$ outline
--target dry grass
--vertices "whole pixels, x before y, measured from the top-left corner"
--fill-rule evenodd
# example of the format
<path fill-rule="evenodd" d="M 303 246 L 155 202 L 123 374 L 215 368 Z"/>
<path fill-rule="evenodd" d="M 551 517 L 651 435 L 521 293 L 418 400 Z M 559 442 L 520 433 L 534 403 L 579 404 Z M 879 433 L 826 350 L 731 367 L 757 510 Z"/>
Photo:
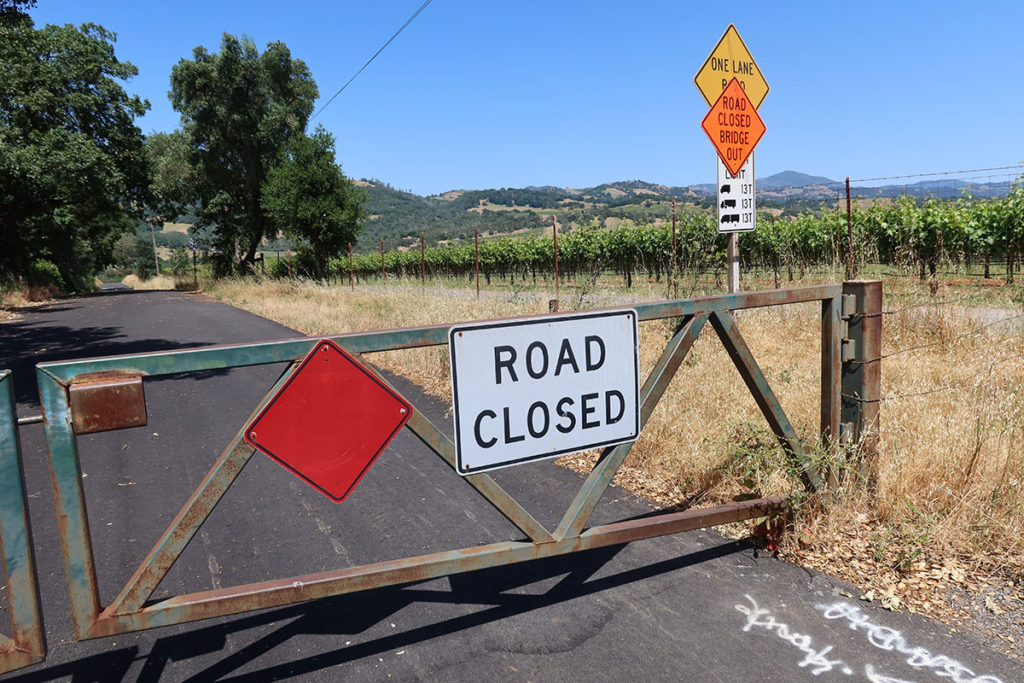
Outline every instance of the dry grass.
<path fill-rule="evenodd" d="M 174 289 L 175 282 L 173 278 L 168 276 L 158 276 L 145 280 L 141 280 L 134 274 L 129 274 L 122 279 L 121 283 L 136 290 L 153 290 Z"/>
<path fill-rule="evenodd" d="M 60 293 L 56 287 L 34 287 L 19 287 L 0 291 L 0 320 L 8 320 L 16 317 L 18 309 L 29 306 L 33 306 L 52 301 Z"/>
<path fill-rule="evenodd" d="M 300 281 L 295 282 L 267 280 L 257 285 L 251 279 L 216 282 L 207 292 L 225 301 L 313 336 L 368 330 L 416 326 L 458 321 L 505 317 L 546 312 L 547 302 L 537 297 L 485 298 L 478 301 L 470 290 L 450 290 L 410 286 L 364 287 L 352 292 L 345 288 L 327 287 Z M 372 354 L 370 358 L 373 363 L 402 374 L 424 387 L 429 393 L 450 399 L 451 394 L 447 347 L 428 347 Z"/>
<path fill-rule="evenodd" d="M 992 325 L 994 320 L 1024 313 L 1000 300 L 1000 307 L 983 312 L 952 305 L 925 305 L 884 316 L 883 353 L 892 355 L 883 360 L 881 452 L 875 460 L 845 468 L 843 487 L 832 496 L 805 499 L 783 541 L 782 556 L 845 577 L 894 608 L 902 605 L 945 619 L 965 616 L 950 609 L 950 587 L 976 588 L 985 580 L 1000 580 L 1001 602 L 983 603 L 990 613 L 1018 614 L 1024 606 L 1024 495 L 1024 327 L 1021 321 Z M 756 406 L 708 324 L 616 477 L 618 482 L 662 507 L 728 501 L 739 495 L 801 492 L 796 474 L 774 442 Z M 477 301 L 470 291 L 397 286 L 362 288 L 354 292 L 306 283 L 234 281 L 217 283 L 209 292 L 219 298 L 312 335 L 544 313 L 547 295 L 488 296 Z M 811 443 L 816 442 L 820 385 L 819 306 L 804 305 L 741 312 L 739 327 L 798 432 Z M 371 361 L 407 376 L 438 396 L 451 396 L 445 346 L 372 355 Z M 671 333 L 668 320 L 641 324 L 641 373 L 652 367 Z M 564 457 L 561 463 L 579 470 L 589 468 L 593 454 Z M 887 310 L 905 305 L 906 292 L 899 303 L 887 298 Z"/>

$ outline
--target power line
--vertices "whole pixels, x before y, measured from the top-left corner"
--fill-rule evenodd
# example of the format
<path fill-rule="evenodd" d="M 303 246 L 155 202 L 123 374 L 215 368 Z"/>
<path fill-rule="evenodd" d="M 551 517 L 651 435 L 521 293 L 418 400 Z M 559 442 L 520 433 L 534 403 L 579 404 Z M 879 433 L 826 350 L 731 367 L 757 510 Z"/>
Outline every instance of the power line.
<path fill-rule="evenodd" d="M 314 119 L 344 91 L 369 65 L 417 16 L 430 4 L 432 0 L 426 0 L 406 21 L 362 66 L 331 98 L 314 113 L 310 120 Z"/>
<path fill-rule="evenodd" d="M 960 176 L 951 179 L 954 183 L 959 180 L 969 185 L 975 184 L 980 177 L 962 174 L 978 173 L 1010 169 L 1024 172 L 1024 164 L 1020 165 L 957 171 L 945 171 L 862 179 L 851 179 L 851 183 L 875 180 L 889 180 L 933 176 Z M 790 190 L 799 190 L 811 188 L 821 188 L 830 192 L 843 192 L 843 181 L 830 181 L 824 182 L 819 182 L 802 185 L 774 186 L 764 189 L 758 188 L 756 192 L 776 192 Z M 1003 182 L 1009 184 L 1009 179 L 1019 177 L 1019 173 L 1003 173 L 995 174 L 989 173 L 987 182 L 992 183 L 993 178 L 997 179 L 1004 178 Z M 874 189 L 876 188 L 852 188 L 860 191 Z M 894 187 L 900 184 L 889 186 Z"/>
<path fill-rule="evenodd" d="M 1024 165 L 1018 164 L 1017 165 L 987 168 L 936 172 L 891 176 L 870 178 L 852 179 L 849 182 L 863 182 L 883 180 L 889 180 L 944 175 L 959 175 L 971 173 L 976 173 L 1010 169 L 1019 169 L 1024 168 Z"/>

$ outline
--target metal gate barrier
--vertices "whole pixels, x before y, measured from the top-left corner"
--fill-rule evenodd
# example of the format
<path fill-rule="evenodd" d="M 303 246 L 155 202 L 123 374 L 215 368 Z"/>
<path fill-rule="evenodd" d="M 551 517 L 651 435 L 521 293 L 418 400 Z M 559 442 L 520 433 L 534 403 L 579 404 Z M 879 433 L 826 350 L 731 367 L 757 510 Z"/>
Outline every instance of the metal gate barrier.
<path fill-rule="evenodd" d="M 101 605 L 75 434 L 140 424 L 135 418 L 142 398 L 141 378 L 285 362 L 290 364 L 251 415 L 257 416 L 319 339 L 306 339 L 212 347 L 38 364 L 37 369 L 72 617 L 77 638 L 81 640 L 269 608 L 612 545 L 783 512 L 787 503 L 782 497 L 764 498 L 707 508 L 685 510 L 590 527 L 587 522 L 634 442 L 606 447 L 553 531 L 546 528 L 485 472 L 461 477 L 520 530 L 527 538 L 207 591 L 188 593 L 150 602 L 151 595 L 255 452 L 241 427 L 135 572 L 109 605 Z M 857 282 L 632 305 L 640 321 L 677 318 L 678 324 L 640 391 L 640 425 L 645 424 L 701 331 L 709 321 L 781 445 L 800 463 L 808 487 L 819 489 L 828 473 L 817 471 L 735 323 L 733 311 L 786 304 L 821 302 L 821 436 L 826 443 L 869 438 L 877 420 L 877 368 L 858 360 L 877 356 L 880 329 L 881 283 Z M 15 637 L 0 639 L 0 671 L 7 671 L 43 660 L 45 652 L 17 442 L 10 373 L 0 373 L 0 530 Z M 351 355 L 447 344 L 450 324 L 332 336 L 328 338 Z M 455 470 L 455 445 L 440 428 L 414 407 L 405 426 Z"/>

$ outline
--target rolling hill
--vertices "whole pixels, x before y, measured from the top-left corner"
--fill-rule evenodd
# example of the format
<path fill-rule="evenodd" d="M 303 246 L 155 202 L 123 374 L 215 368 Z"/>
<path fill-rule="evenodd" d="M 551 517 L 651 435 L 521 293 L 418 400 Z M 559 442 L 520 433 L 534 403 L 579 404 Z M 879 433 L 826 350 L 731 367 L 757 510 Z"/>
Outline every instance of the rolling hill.
<path fill-rule="evenodd" d="M 540 186 L 475 190 L 459 189 L 428 197 L 397 189 L 381 180 L 365 179 L 353 181 L 365 191 L 367 219 L 355 250 L 362 253 L 378 249 L 382 239 L 386 249 L 418 248 L 421 234 L 429 245 L 472 238 L 476 226 L 483 238 L 512 234 L 538 234 L 550 228 L 553 219 L 561 226 L 595 223 L 609 227 L 624 219 L 656 224 L 670 219 L 673 199 L 679 212 L 712 210 L 717 190 L 713 183 L 674 187 L 637 180 L 618 181 L 587 188 Z M 845 194 L 844 182 L 789 170 L 757 179 L 758 209 L 771 209 L 778 216 L 793 215 L 806 210 L 818 211 L 823 205 L 831 206 Z M 868 199 L 900 196 L 955 198 L 967 190 L 979 198 L 1002 196 L 1009 190 L 1009 182 L 970 183 L 950 179 L 909 184 L 851 188 L 853 196 Z M 156 235 L 159 244 L 174 247 L 185 241 L 185 234 Z"/>

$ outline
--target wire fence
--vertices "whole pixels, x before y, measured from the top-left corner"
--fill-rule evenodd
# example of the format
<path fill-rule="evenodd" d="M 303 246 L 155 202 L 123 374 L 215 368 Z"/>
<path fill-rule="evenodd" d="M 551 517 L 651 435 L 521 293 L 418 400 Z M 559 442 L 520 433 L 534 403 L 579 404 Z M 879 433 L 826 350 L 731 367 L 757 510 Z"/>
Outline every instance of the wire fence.
<path fill-rule="evenodd" d="M 953 346 L 965 340 L 986 335 L 993 328 L 1000 326 L 1009 326 L 1018 321 L 1024 322 L 1024 312 L 1013 312 L 1017 309 L 1005 309 L 1006 314 L 985 322 L 978 322 L 973 329 L 945 339 L 904 347 L 872 358 L 846 361 L 854 365 L 871 364 L 906 354 L 942 346 Z M 843 398 L 856 403 L 883 403 L 910 398 L 916 398 L 961 389 L 985 375 L 990 375 L 996 367 L 1011 361 L 1024 361 L 1024 351 L 991 358 L 983 368 L 969 375 L 927 390 L 902 393 L 891 393 L 872 400 L 844 393 Z M 975 296 L 968 296 L 920 302 L 893 309 L 887 309 L 877 313 L 854 316 L 862 318 L 899 315 L 922 308 L 934 308 L 961 306 L 977 300 Z M 1009 334 L 1015 334 L 1017 339 L 1024 339 L 1024 326 L 1020 334 L 1009 328 Z M 970 316 L 971 307 L 964 307 Z"/>

